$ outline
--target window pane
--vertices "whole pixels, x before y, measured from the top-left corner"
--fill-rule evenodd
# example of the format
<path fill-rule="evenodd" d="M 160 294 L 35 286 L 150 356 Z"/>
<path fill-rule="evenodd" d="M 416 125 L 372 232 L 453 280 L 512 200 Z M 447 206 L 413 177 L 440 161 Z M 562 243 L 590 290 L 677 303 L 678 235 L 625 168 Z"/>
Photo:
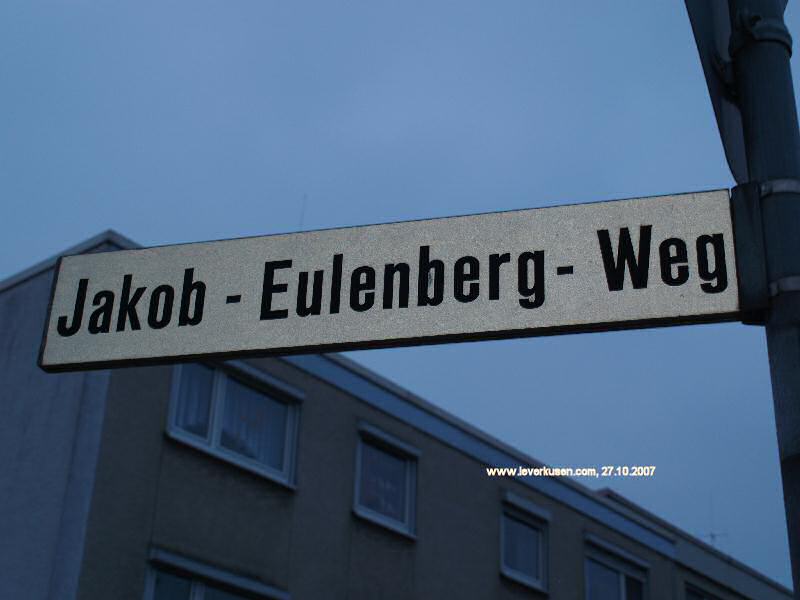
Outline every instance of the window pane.
<path fill-rule="evenodd" d="M 407 474 L 408 460 L 394 455 L 366 442 L 362 442 L 361 457 L 360 494 L 359 503 L 363 506 L 400 522 L 405 522 L 406 516 Z"/>
<path fill-rule="evenodd" d="M 586 562 L 587 578 L 587 600 L 621 600 L 620 574 L 616 571 L 588 558 Z"/>
<path fill-rule="evenodd" d="M 539 565 L 540 532 L 535 528 L 523 522 L 504 514 L 504 562 L 507 567 L 524 574 L 536 580 L 540 580 Z"/>
<path fill-rule="evenodd" d="M 630 577 L 626 577 L 626 600 L 643 600 L 643 586 L 642 582 L 636 579 Z"/>
<path fill-rule="evenodd" d="M 279 470 L 283 469 L 288 406 L 244 385 L 233 378 L 229 378 L 226 383 L 223 423 L 220 443 L 225 448 Z"/>
<path fill-rule="evenodd" d="M 187 364 L 180 367 L 180 375 L 179 392 L 176 410 L 175 425 L 183 430 L 205 438 L 207 437 L 209 425 L 209 412 L 213 383 L 213 370 L 205 366 L 194 364 Z"/>
<path fill-rule="evenodd" d="M 245 596 L 238 595 L 221 589 L 207 586 L 202 600 L 244 600 Z"/>
<path fill-rule="evenodd" d="M 168 573 L 156 571 L 154 600 L 189 600 L 191 584 L 190 580 Z"/>
<path fill-rule="evenodd" d="M 695 590 L 687 587 L 686 592 L 686 600 L 706 600 L 706 598 Z"/>

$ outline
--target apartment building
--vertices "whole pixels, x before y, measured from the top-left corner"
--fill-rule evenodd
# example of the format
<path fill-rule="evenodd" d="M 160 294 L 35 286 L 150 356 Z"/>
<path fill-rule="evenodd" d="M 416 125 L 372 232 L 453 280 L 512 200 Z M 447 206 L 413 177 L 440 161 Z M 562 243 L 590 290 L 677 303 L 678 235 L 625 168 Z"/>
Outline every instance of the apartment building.
<path fill-rule="evenodd" d="M 36 366 L 55 260 L 49 260 L 0 283 L 0 512 L 0 599 L 219 600 L 258 599 L 309 600 L 472 599 L 639 600 L 790 600 L 792 592 L 610 491 L 595 492 L 567 478 L 487 477 L 486 466 L 540 465 L 535 460 L 338 354 L 315 355 L 125 368 L 50 375 Z M 64 252 L 70 254 L 133 248 L 135 243 L 108 231 Z"/>

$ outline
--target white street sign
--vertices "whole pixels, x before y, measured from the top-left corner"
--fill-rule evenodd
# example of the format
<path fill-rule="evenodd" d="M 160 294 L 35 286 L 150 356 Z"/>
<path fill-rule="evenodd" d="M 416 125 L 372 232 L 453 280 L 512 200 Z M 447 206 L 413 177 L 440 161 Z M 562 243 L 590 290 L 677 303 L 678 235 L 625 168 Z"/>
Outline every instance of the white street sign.
<path fill-rule="evenodd" d="M 670 324 L 734 320 L 740 310 L 728 190 L 574 205 L 209 242 L 63 257 L 59 262 L 40 360 L 43 369 L 55 371 L 214 356 L 283 354 L 592 331 Z"/>

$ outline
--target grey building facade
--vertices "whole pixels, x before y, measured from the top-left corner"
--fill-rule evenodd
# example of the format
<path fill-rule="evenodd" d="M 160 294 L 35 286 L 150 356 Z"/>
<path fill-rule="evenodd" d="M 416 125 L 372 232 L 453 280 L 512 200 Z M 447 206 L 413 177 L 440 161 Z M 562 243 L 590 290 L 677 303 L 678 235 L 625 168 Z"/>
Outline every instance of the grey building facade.
<path fill-rule="evenodd" d="M 595 492 L 567 478 L 488 477 L 486 468 L 540 463 L 341 356 L 317 355 L 143 367 L 53 375 L 42 373 L 36 364 L 55 261 L 47 261 L 0 284 L 0 510 L 4 517 L 0 537 L 0 599 L 234 600 L 241 598 L 317 599 L 548 598 L 571 600 L 766 600 L 791 598 L 790 591 L 610 491 Z M 109 231 L 68 250 L 67 254 L 130 248 L 136 244 Z"/>

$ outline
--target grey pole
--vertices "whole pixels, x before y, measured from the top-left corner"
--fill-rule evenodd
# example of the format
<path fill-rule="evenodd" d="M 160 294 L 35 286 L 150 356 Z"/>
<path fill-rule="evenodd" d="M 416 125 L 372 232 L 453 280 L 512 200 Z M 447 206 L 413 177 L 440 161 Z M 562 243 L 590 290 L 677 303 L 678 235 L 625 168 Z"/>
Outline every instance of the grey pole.
<path fill-rule="evenodd" d="M 784 0 L 729 0 L 732 36 L 730 50 L 733 63 L 735 87 L 742 115 L 748 166 L 751 181 L 760 183 L 761 204 L 768 278 L 771 297 L 766 329 L 776 424 L 795 596 L 800 600 L 800 135 L 790 69 L 791 39 L 783 23 Z"/>

